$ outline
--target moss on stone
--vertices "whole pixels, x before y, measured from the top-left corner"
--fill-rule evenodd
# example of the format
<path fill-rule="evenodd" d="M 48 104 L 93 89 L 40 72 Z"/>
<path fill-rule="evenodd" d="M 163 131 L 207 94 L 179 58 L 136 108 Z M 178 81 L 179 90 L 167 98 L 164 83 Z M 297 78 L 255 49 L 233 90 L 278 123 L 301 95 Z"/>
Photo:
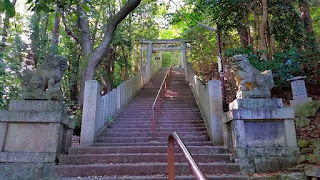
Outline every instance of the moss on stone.
<path fill-rule="evenodd" d="M 313 100 L 315 101 L 310 101 L 302 104 L 300 105 L 295 106 L 294 105 L 295 115 L 301 118 L 304 117 L 304 118 L 309 117 L 313 117 L 320 106 L 320 101 L 318 100 Z"/>
<path fill-rule="evenodd" d="M 311 141 L 305 140 L 298 140 L 298 146 L 301 148 L 305 148 L 309 146 L 310 142 Z"/>

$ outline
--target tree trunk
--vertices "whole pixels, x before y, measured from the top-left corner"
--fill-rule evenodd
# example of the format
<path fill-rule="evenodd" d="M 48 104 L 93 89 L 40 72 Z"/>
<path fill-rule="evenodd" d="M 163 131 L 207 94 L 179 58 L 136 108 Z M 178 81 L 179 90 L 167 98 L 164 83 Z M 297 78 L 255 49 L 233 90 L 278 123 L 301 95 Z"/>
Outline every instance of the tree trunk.
<path fill-rule="evenodd" d="M 83 16 L 85 13 L 78 4 L 78 12 L 82 15 L 79 16 L 80 22 L 80 26 L 82 33 L 82 48 L 88 48 L 84 46 L 90 42 L 91 46 L 91 52 L 87 51 L 83 49 L 85 58 L 88 57 L 88 65 L 85 69 L 82 76 L 82 80 L 80 92 L 79 102 L 79 106 L 82 107 L 83 103 L 83 93 L 85 81 L 94 79 L 95 72 L 96 68 L 102 59 L 106 54 L 109 50 L 112 39 L 113 34 L 116 29 L 118 24 L 132 11 L 140 4 L 141 0 L 128 0 L 126 4 L 115 14 L 110 18 L 107 24 L 103 39 L 97 48 L 92 53 L 92 46 L 90 36 L 90 31 L 85 31 L 89 29 L 89 23 Z"/>
<path fill-rule="evenodd" d="M 318 49 L 315 37 L 314 38 L 314 34 L 312 22 L 311 15 L 309 7 L 309 1 L 307 0 L 299 0 L 299 5 L 301 16 L 301 18 L 303 22 L 305 30 L 307 34 L 306 41 L 307 41 L 306 45 L 307 47 L 305 48 L 311 49 L 313 53 L 317 53 L 319 52 Z"/>
<path fill-rule="evenodd" d="M 61 19 L 60 16 L 61 12 L 58 6 L 56 8 L 56 12 L 55 16 L 54 25 L 52 33 L 52 38 L 51 49 L 53 54 L 57 54 L 58 50 L 59 38 L 60 20 Z"/>
<path fill-rule="evenodd" d="M 70 79 L 69 80 L 70 85 L 71 83 L 70 92 L 70 97 L 71 101 L 75 101 L 74 102 L 78 101 L 78 81 L 79 71 L 80 59 L 80 55 L 78 55 L 78 58 L 77 56 L 76 61 L 71 61 L 70 66 L 70 71 L 72 72 L 72 76 L 70 77 L 75 77 Z"/>
<path fill-rule="evenodd" d="M 313 27 L 311 17 L 309 6 L 309 4 L 308 0 L 299 0 L 299 6 L 301 15 L 301 19 L 303 20 L 305 30 L 308 32 L 313 32 Z"/>
<path fill-rule="evenodd" d="M 267 60 L 267 56 L 265 50 L 266 52 L 266 46 L 265 39 L 266 41 L 265 35 L 266 27 L 268 19 L 268 7 L 267 0 L 261 0 L 262 6 L 262 16 L 261 21 L 259 27 L 259 50 L 264 51 L 262 54 L 261 58 L 265 60 Z"/>
<path fill-rule="evenodd" d="M 40 46 L 40 34 L 39 30 L 40 14 L 38 12 L 34 12 L 34 13 L 31 18 L 32 19 L 31 24 L 32 28 L 31 39 L 31 48 L 33 55 L 33 59 L 34 67 L 36 68 L 39 61 L 39 51 L 38 53 Z"/>
<path fill-rule="evenodd" d="M 249 37 L 247 28 L 243 26 L 240 26 L 237 28 L 240 40 L 241 46 L 243 49 L 247 49 L 246 48 L 249 44 Z"/>
<path fill-rule="evenodd" d="M 128 67 L 128 58 L 125 52 L 125 48 L 123 46 L 122 48 L 123 52 L 124 64 L 124 79 L 125 81 L 128 80 L 129 76 Z"/>

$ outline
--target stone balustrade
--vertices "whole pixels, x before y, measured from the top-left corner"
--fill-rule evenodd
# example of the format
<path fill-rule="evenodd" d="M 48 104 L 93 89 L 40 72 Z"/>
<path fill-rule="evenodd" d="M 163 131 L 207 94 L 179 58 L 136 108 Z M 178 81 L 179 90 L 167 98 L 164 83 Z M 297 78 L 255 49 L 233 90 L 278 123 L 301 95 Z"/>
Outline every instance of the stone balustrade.
<path fill-rule="evenodd" d="M 94 80 L 86 81 L 85 85 L 84 98 L 84 103 L 83 110 L 81 131 L 80 140 L 80 145 L 85 147 L 88 146 L 92 146 L 94 142 L 99 134 L 109 122 L 113 120 L 113 119 L 138 92 L 146 81 L 140 73 L 135 76 L 130 78 L 124 82 L 107 94 L 103 96 L 100 95 L 100 84 Z M 156 61 L 151 67 L 151 77 L 159 71 L 161 63 Z"/>
<path fill-rule="evenodd" d="M 136 76 L 130 78 L 124 82 L 107 94 L 103 96 L 100 95 L 100 84 L 94 80 L 86 81 L 84 95 L 85 93 L 82 119 L 82 123 L 80 141 L 80 146 L 91 146 L 99 133 L 104 127 L 108 122 L 112 121 L 112 118 L 129 102 L 140 89 L 142 86 L 141 79 L 141 75 L 137 74 Z"/>
<path fill-rule="evenodd" d="M 203 117 L 207 130 L 213 145 L 223 145 L 222 118 L 226 116 L 224 116 L 222 107 L 222 101 L 221 82 L 218 80 L 211 80 L 206 84 L 203 83 L 195 73 L 194 73 L 190 64 L 188 64 L 188 73 L 187 78 L 197 102 L 199 108 Z"/>

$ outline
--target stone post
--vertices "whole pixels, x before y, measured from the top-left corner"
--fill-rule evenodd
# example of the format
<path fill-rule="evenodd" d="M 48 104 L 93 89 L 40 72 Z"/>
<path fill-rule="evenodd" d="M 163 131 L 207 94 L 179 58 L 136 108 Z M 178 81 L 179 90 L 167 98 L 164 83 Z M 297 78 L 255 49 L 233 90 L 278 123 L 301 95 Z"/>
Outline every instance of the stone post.
<path fill-rule="evenodd" d="M 122 86 L 120 85 L 116 87 L 118 88 L 116 90 L 117 100 L 116 102 L 117 106 L 117 111 L 120 111 L 122 105 L 121 98 L 121 90 Z"/>
<path fill-rule="evenodd" d="M 294 77 L 287 80 L 288 81 L 291 83 L 291 87 L 293 96 L 293 100 L 290 100 L 290 104 L 293 105 L 291 106 L 301 104 L 307 102 L 312 101 L 312 98 L 307 96 L 307 93 L 304 78 L 305 80 L 306 76 L 296 76 L 298 77 Z"/>
<path fill-rule="evenodd" d="M 148 55 L 147 59 L 146 72 L 146 81 L 144 82 L 149 82 L 151 77 L 151 72 L 152 52 L 153 47 L 151 46 L 153 46 L 152 43 L 149 43 L 148 46 Z"/>
<path fill-rule="evenodd" d="M 100 92 L 100 86 L 98 82 L 94 80 L 90 80 L 85 82 L 84 99 L 83 109 L 82 122 L 81 131 L 80 142 L 80 146 L 86 147 L 88 146 L 92 146 L 94 142 L 97 131 L 96 126 L 96 122 L 98 118 L 100 107 L 99 108 L 100 102 L 100 97 L 101 99 Z"/>
<path fill-rule="evenodd" d="M 160 68 L 162 68 L 162 51 L 159 52 L 159 57 L 160 59 L 159 58 L 160 64 Z"/>
<path fill-rule="evenodd" d="M 185 76 L 185 81 L 189 82 L 188 81 L 188 69 L 187 60 L 186 47 L 186 43 L 182 43 L 182 47 L 181 54 L 182 62 L 184 70 Z"/>
<path fill-rule="evenodd" d="M 140 50 L 140 67 L 141 81 L 141 85 L 142 87 L 145 83 L 146 77 L 146 66 L 143 59 L 143 55 L 144 51 L 142 50 Z"/>
<path fill-rule="evenodd" d="M 181 58 L 180 65 L 181 63 L 181 68 L 184 68 L 185 67 L 184 62 L 184 58 L 183 60 L 184 55 L 183 54 L 183 50 L 181 50 Z M 183 47 L 182 45 L 181 47 Z"/>
<path fill-rule="evenodd" d="M 208 82 L 209 104 L 210 112 L 209 123 L 211 134 L 210 132 L 210 137 L 213 144 L 214 145 L 219 145 L 223 144 L 223 139 L 222 124 L 223 112 L 222 99 L 221 86 L 221 82 L 218 80 L 211 80 L 209 81 Z"/>

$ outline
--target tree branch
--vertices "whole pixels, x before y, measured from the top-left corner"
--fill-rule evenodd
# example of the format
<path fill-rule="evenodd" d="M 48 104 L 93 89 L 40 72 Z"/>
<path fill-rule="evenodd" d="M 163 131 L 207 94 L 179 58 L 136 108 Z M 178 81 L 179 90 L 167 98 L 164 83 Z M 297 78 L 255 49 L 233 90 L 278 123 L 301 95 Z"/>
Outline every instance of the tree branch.
<path fill-rule="evenodd" d="M 216 47 L 215 49 L 213 46 L 208 39 L 207 39 L 202 35 L 200 34 L 191 27 L 189 25 L 189 27 L 193 33 L 206 43 L 213 51 L 216 51 Z M 177 7 L 178 7 L 176 3 L 171 0 L 169 1 L 173 3 L 177 6 L 176 7 L 177 13 L 180 15 L 185 22 L 186 24 L 187 22 L 183 15 L 179 12 Z M 217 31 L 214 28 L 207 26 L 203 24 L 201 25 L 204 25 L 205 28 L 209 28 L 210 31 L 211 29 Z M 199 25 L 202 23 L 198 23 Z"/>
<path fill-rule="evenodd" d="M 71 28 L 67 26 L 67 22 L 65 16 L 65 12 L 63 9 L 62 16 L 62 21 L 64 25 L 65 29 L 65 30 L 67 34 L 68 35 L 74 38 L 74 40 L 75 40 L 79 43 L 81 44 L 81 39 L 73 33 L 71 29 L 69 29 Z"/>
<path fill-rule="evenodd" d="M 126 4 L 114 15 L 110 18 L 106 27 L 106 32 L 105 30 L 104 36 L 101 43 L 95 50 L 92 55 L 92 57 L 89 63 L 91 63 L 95 66 L 97 66 L 104 55 L 107 53 L 110 46 L 110 44 L 112 40 L 112 36 L 118 24 L 131 12 L 140 4 L 141 0 L 128 0 Z"/>

